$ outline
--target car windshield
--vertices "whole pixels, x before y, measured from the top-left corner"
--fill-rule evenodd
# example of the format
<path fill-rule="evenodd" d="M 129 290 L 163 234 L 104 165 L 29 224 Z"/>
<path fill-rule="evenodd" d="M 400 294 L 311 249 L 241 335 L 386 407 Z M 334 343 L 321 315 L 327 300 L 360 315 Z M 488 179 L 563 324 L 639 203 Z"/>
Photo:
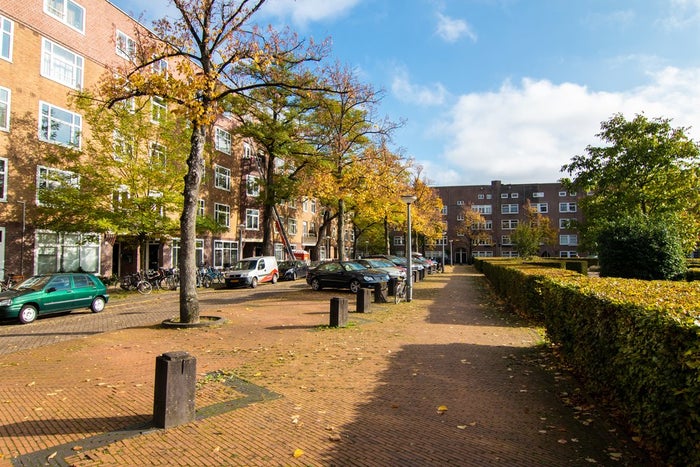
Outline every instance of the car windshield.
<path fill-rule="evenodd" d="M 395 267 L 394 263 L 388 260 L 376 259 L 370 259 L 366 261 L 373 267 L 378 268 L 380 268 Z"/>
<path fill-rule="evenodd" d="M 295 265 L 295 263 L 291 261 L 284 261 L 279 263 L 279 267 L 288 269 L 289 268 L 293 268 Z"/>
<path fill-rule="evenodd" d="M 233 269 L 236 270 L 249 270 L 256 269 L 257 265 L 257 260 L 249 260 L 247 261 L 243 260 L 245 261 L 240 261 L 235 265 Z"/>
<path fill-rule="evenodd" d="M 367 269 L 366 267 L 359 263 L 355 262 L 343 262 L 342 264 L 343 268 L 347 271 L 354 271 Z"/>
<path fill-rule="evenodd" d="M 27 289 L 38 290 L 44 287 L 48 282 L 51 278 L 51 276 L 32 276 L 18 285 L 16 289 Z"/>

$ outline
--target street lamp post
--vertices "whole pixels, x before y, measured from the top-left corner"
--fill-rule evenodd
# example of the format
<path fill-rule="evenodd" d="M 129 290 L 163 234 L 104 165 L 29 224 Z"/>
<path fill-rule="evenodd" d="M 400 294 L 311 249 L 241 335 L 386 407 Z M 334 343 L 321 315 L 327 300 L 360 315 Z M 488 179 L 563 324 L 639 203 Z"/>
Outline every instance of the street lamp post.
<path fill-rule="evenodd" d="M 450 246 L 450 251 L 451 265 L 455 264 L 454 263 L 453 256 L 453 240 L 449 240 Z"/>
<path fill-rule="evenodd" d="M 241 260 L 243 256 L 243 233 L 245 228 L 245 224 L 240 224 L 238 225 L 239 233 L 239 247 L 238 260 Z"/>
<path fill-rule="evenodd" d="M 403 202 L 407 205 L 407 273 L 407 293 L 406 298 L 407 302 L 411 302 L 412 300 L 413 277 L 412 266 L 412 251 L 411 232 L 412 228 L 411 223 L 411 204 L 416 201 L 417 197 L 414 195 L 402 195 L 401 198 Z"/>
<path fill-rule="evenodd" d="M 443 230 L 442 247 L 442 259 L 441 264 L 442 272 L 446 271 L 445 270 L 445 259 L 446 261 L 445 254 L 445 247 L 447 236 L 447 232 Z"/>
<path fill-rule="evenodd" d="M 26 229 L 26 201 L 20 200 L 16 202 L 22 205 L 22 224 L 21 231 L 20 254 L 20 276 L 24 277 L 24 249 Z"/>

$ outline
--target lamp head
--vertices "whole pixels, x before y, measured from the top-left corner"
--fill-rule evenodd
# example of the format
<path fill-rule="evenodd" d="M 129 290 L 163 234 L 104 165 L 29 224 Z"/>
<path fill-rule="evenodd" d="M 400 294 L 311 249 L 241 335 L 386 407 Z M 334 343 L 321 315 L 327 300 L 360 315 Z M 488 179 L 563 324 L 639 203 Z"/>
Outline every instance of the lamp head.
<path fill-rule="evenodd" d="M 406 204 L 411 204 L 416 201 L 417 197 L 414 195 L 402 195 L 401 197 L 402 201 Z"/>

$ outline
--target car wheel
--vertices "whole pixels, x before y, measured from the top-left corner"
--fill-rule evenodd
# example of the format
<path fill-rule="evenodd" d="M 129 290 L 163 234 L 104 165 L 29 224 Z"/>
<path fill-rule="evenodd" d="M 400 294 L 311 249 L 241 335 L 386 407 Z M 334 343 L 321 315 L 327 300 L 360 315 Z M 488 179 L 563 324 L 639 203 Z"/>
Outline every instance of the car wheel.
<path fill-rule="evenodd" d="M 317 291 L 321 290 L 322 288 L 320 281 L 316 278 L 313 278 L 310 284 L 312 289 L 312 290 Z"/>
<path fill-rule="evenodd" d="M 350 291 L 353 293 L 357 293 L 361 289 L 361 285 L 359 281 L 357 280 L 352 280 L 350 283 Z"/>
<path fill-rule="evenodd" d="M 276 284 L 278 280 L 278 275 L 276 274 L 275 273 L 272 277 L 271 282 L 272 284 Z"/>
<path fill-rule="evenodd" d="M 251 283 L 250 287 L 252 288 L 256 288 L 258 284 L 258 278 L 256 277 L 254 277 L 251 279 Z"/>
<path fill-rule="evenodd" d="M 91 304 L 90 308 L 93 313 L 98 313 L 104 310 L 106 302 L 105 301 L 103 297 L 99 296 L 94 298 Z"/>
<path fill-rule="evenodd" d="M 21 309 L 18 316 L 20 323 L 25 324 L 31 323 L 36 319 L 38 315 L 38 311 L 36 307 L 32 305 L 24 305 Z"/>

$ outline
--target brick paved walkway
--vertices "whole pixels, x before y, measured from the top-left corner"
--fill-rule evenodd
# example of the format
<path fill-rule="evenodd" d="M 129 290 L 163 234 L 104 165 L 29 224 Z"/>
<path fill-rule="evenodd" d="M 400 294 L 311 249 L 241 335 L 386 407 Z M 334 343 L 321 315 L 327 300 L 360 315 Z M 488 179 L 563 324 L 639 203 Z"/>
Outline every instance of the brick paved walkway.
<path fill-rule="evenodd" d="M 551 370 L 538 345 L 542 339 L 537 332 L 490 305 L 483 277 L 466 267 L 458 267 L 416 284 L 413 303 L 372 304 L 372 313 L 351 314 L 348 328 L 328 328 L 330 297 L 347 296 L 354 311 L 354 297 L 338 290 L 314 293 L 305 287 L 243 303 L 209 302 L 202 315 L 221 315 L 228 320 L 223 326 L 182 330 L 164 329 L 156 324 L 108 332 L 0 356 L 0 456 L 0 465 L 134 466 L 138 465 L 295 466 L 387 466 L 498 465 L 519 466 L 650 465 L 619 430 L 615 430 L 576 391 L 569 377 Z M 186 350 L 198 360 L 197 420 L 165 431 L 148 427 L 152 414 L 155 359 L 164 352 Z"/>

